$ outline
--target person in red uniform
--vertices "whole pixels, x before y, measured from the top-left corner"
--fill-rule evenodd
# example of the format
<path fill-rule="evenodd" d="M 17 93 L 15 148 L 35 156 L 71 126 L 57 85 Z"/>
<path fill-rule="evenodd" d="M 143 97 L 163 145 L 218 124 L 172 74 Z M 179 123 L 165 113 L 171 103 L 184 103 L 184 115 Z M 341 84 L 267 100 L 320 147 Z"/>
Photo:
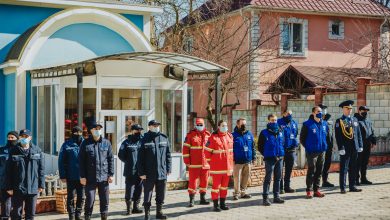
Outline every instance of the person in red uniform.
<path fill-rule="evenodd" d="M 209 171 L 210 167 L 206 159 L 204 151 L 205 146 L 208 140 L 211 135 L 205 128 L 205 124 L 203 119 L 197 117 L 195 128 L 188 133 L 186 137 L 185 141 L 183 145 L 183 156 L 184 162 L 188 168 L 189 174 L 189 178 L 188 191 L 190 200 L 189 207 L 194 207 L 194 198 L 196 193 L 197 183 L 197 179 L 199 179 L 200 205 L 208 205 L 209 203 L 205 198 L 208 182 L 209 175 Z"/>
<path fill-rule="evenodd" d="M 214 205 L 214 211 L 219 212 L 222 210 L 229 210 L 229 208 L 225 203 L 227 195 L 228 185 L 231 174 L 232 176 L 234 163 L 233 162 L 233 138 L 232 134 L 228 133 L 228 126 L 226 121 L 222 120 L 218 122 L 218 130 L 212 134 L 207 143 L 205 148 L 206 158 L 211 160 L 209 161 L 210 167 L 210 174 L 212 177 L 213 183 L 211 193 L 212 198 Z M 220 204 L 218 204 L 218 196 L 220 199 Z"/>

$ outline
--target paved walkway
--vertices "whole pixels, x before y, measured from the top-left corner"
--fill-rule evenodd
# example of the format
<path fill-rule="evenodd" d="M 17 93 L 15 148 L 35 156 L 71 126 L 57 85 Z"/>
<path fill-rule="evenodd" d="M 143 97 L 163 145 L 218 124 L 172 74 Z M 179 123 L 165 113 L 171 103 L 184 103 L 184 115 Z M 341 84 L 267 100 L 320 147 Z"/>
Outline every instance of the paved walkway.
<path fill-rule="evenodd" d="M 292 178 L 292 187 L 298 189 L 297 193 L 280 195 L 286 200 L 286 203 L 281 205 L 275 204 L 269 207 L 262 206 L 261 187 L 253 187 L 248 190 L 253 195 L 252 199 L 232 201 L 230 196 L 227 201 L 231 208 L 230 210 L 219 213 L 212 212 L 212 206 L 203 206 L 197 205 L 192 208 L 187 208 L 188 197 L 186 191 L 182 190 L 168 192 L 164 211 L 168 215 L 170 219 L 186 219 L 195 220 L 218 219 L 238 219 L 242 220 L 253 219 L 324 219 L 328 220 L 332 219 L 354 219 L 358 220 L 365 219 L 390 219 L 390 164 L 370 169 L 368 173 L 369 179 L 375 183 L 370 186 L 361 186 L 363 193 L 348 193 L 345 195 L 339 194 L 339 188 L 329 189 L 325 189 L 326 197 L 322 198 L 316 198 L 309 200 L 305 199 L 305 177 Z M 113 202 L 110 207 L 109 219 L 143 219 L 143 215 L 133 215 L 129 217 L 123 215 L 125 207 L 124 202 Z M 67 219 L 67 215 L 53 213 L 38 215 L 36 219 L 49 220 Z M 338 174 L 334 173 L 329 176 L 332 183 L 338 183 Z M 155 210 L 153 205 L 151 214 L 154 220 Z M 94 214 L 93 219 L 100 219 L 99 214 Z M 98 212 L 98 207 L 95 207 L 94 211 Z M 231 189 L 228 194 L 231 196 Z"/>

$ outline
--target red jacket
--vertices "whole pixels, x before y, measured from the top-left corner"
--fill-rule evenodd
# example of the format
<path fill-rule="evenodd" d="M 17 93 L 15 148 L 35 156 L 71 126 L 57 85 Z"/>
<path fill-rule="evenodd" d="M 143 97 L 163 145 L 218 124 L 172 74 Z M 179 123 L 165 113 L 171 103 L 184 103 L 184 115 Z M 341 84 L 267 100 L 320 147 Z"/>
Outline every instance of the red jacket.
<path fill-rule="evenodd" d="M 198 168 L 209 169 L 210 167 L 207 160 L 206 160 L 204 148 L 208 140 L 211 135 L 207 130 L 201 131 L 194 129 L 188 133 L 186 137 L 185 142 L 183 145 L 183 155 L 184 163 L 190 168 Z"/>
<path fill-rule="evenodd" d="M 233 161 L 234 158 L 233 153 L 233 138 L 232 134 L 228 133 L 222 133 L 220 132 L 216 133 L 214 132 L 209 139 L 205 149 L 206 155 L 207 158 L 211 160 L 209 161 L 210 167 L 210 174 L 223 174 L 232 175 L 234 162 Z"/>

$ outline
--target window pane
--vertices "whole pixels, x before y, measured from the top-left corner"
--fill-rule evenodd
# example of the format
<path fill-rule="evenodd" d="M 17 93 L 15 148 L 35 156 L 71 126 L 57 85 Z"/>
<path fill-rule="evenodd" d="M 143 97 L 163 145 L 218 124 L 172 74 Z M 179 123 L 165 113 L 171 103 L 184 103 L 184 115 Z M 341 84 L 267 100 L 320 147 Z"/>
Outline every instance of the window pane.
<path fill-rule="evenodd" d="M 332 35 L 340 35 L 340 30 L 339 32 L 340 26 L 338 23 L 334 23 L 333 25 L 332 23 Z"/>
<path fill-rule="evenodd" d="M 71 132 L 72 128 L 78 124 L 77 96 L 77 88 L 66 88 L 65 91 L 65 130 L 64 128 L 65 134 L 65 139 L 71 138 Z M 84 136 L 88 135 L 87 129 L 96 119 L 96 88 L 83 88 L 83 115 L 84 113 L 83 120 L 83 124 Z"/>
<path fill-rule="evenodd" d="M 42 149 L 44 153 L 51 154 L 51 119 L 51 87 L 49 86 L 41 86 L 43 87 L 38 87 L 38 96 L 37 115 L 38 119 L 37 130 L 37 142 L 38 146 Z"/>
<path fill-rule="evenodd" d="M 56 131 L 57 126 L 56 103 L 56 98 L 55 91 L 57 86 L 55 85 L 53 85 L 51 95 L 52 96 L 51 103 L 52 101 L 51 116 L 52 116 L 50 122 L 51 122 L 52 138 L 52 154 L 54 155 L 58 155 L 57 142 L 57 129 Z"/>
<path fill-rule="evenodd" d="M 293 23 L 293 52 L 302 52 L 302 24 Z"/>
<path fill-rule="evenodd" d="M 128 89 L 102 89 L 102 109 L 105 110 L 149 110 L 149 98 L 150 90 Z"/>
<path fill-rule="evenodd" d="M 174 130 L 173 128 L 174 135 L 173 148 L 173 152 L 181 152 L 182 148 L 182 91 L 178 90 L 179 91 L 175 91 L 175 97 L 174 102 L 175 100 L 174 119 Z"/>
<path fill-rule="evenodd" d="M 283 41 L 283 50 L 285 51 L 289 51 L 290 49 L 290 27 L 289 29 L 290 25 L 287 23 L 283 23 L 282 28 L 281 36 Z"/>

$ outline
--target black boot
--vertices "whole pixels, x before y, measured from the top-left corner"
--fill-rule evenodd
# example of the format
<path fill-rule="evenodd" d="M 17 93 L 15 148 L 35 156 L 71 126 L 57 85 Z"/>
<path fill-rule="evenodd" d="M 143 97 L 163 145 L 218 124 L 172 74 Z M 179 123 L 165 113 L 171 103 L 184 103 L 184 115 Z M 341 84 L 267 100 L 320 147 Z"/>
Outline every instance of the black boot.
<path fill-rule="evenodd" d="M 145 211 L 145 215 L 144 220 L 150 220 L 150 207 L 146 206 L 144 207 Z"/>
<path fill-rule="evenodd" d="M 229 210 L 229 208 L 226 204 L 225 201 L 226 203 L 226 198 L 220 198 L 220 208 L 223 210 Z"/>
<path fill-rule="evenodd" d="M 101 220 L 107 220 L 107 213 L 102 213 L 101 216 Z"/>
<path fill-rule="evenodd" d="M 69 215 L 69 220 L 75 220 L 75 215 L 73 213 L 69 213 L 68 217 Z"/>
<path fill-rule="evenodd" d="M 143 213 L 143 210 L 140 209 L 139 206 L 140 201 L 138 200 L 139 201 L 135 201 L 133 202 L 133 206 L 132 213 L 134 214 L 138 214 Z"/>
<path fill-rule="evenodd" d="M 84 219 L 87 220 L 91 220 L 91 215 L 89 215 L 85 214 Z"/>
<path fill-rule="evenodd" d="M 196 195 L 193 194 L 189 194 L 189 200 L 190 198 L 188 207 L 194 207 L 194 196 Z"/>
<path fill-rule="evenodd" d="M 207 201 L 205 197 L 206 193 L 202 192 L 201 194 L 200 192 L 200 204 L 203 205 L 209 205 L 210 203 L 211 202 Z"/>
<path fill-rule="evenodd" d="M 263 196 L 263 205 L 266 206 L 270 206 L 271 204 L 271 203 L 267 196 L 265 196 L 267 197 Z"/>
<path fill-rule="evenodd" d="M 214 207 L 213 211 L 217 212 L 221 212 L 221 210 L 218 203 L 218 200 L 213 200 Z"/>
<path fill-rule="evenodd" d="M 157 205 L 156 210 L 156 219 L 168 219 L 168 218 L 167 216 L 163 214 L 162 209 L 162 205 L 160 204 L 161 205 Z"/>
<path fill-rule="evenodd" d="M 81 220 L 82 218 L 81 217 L 81 213 L 76 212 L 75 216 L 75 220 Z"/>
<path fill-rule="evenodd" d="M 130 200 L 127 200 L 126 203 L 126 215 L 131 215 L 132 211 L 131 209 L 132 203 Z"/>

